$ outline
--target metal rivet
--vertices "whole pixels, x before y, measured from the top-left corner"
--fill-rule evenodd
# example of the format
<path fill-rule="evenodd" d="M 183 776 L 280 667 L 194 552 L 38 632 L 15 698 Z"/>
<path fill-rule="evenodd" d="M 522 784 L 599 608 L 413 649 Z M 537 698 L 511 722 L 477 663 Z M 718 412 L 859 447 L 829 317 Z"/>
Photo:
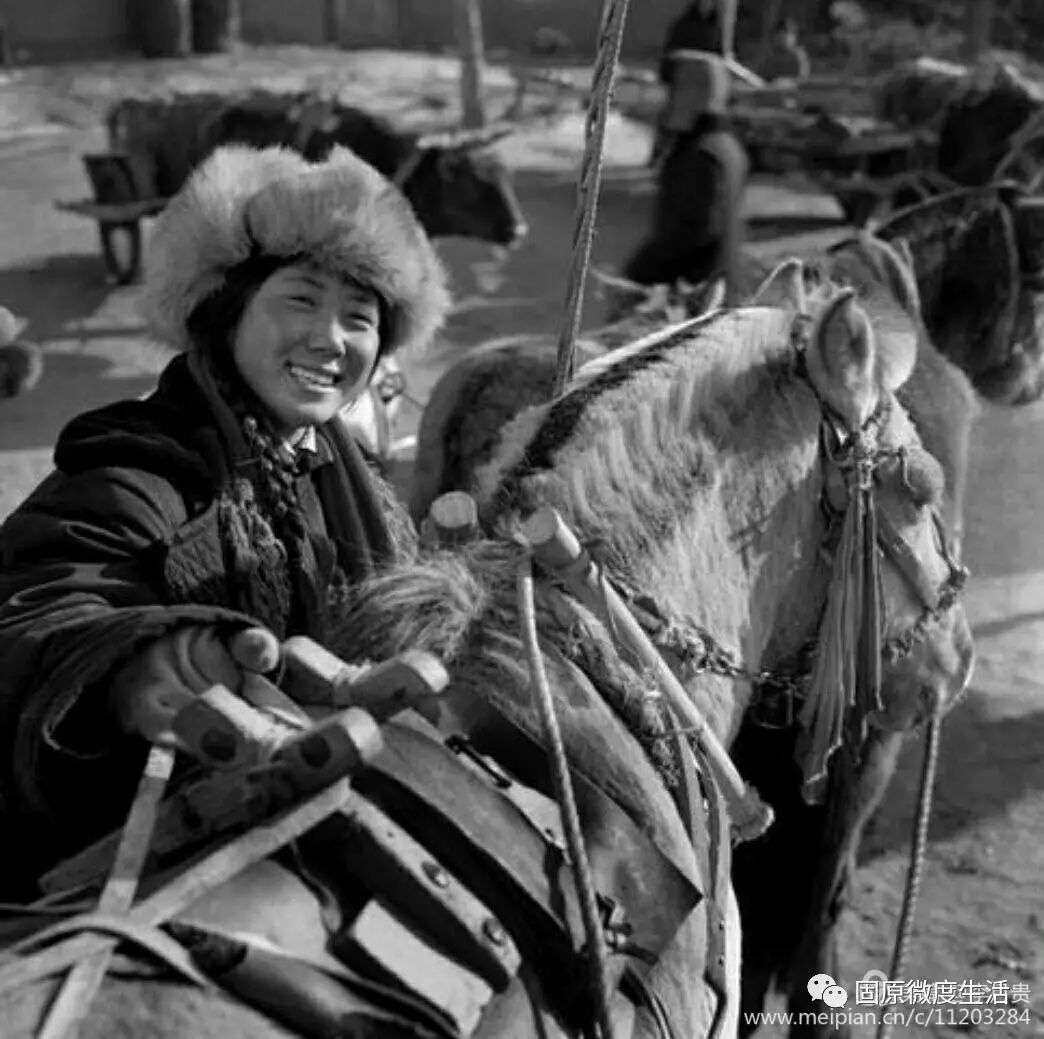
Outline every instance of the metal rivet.
<path fill-rule="evenodd" d="M 725 920 L 719 920 L 717 925 L 719 932 L 724 932 L 726 928 Z"/>
<path fill-rule="evenodd" d="M 489 918 L 484 921 L 482 929 L 484 934 L 493 944 L 502 945 L 507 942 L 507 935 L 501 924 L 493 918 Z"/>
<path fill-rule="evenodd" d="M 431 862 L 423 862 L 422 867 L 423 871 L 430 881 L 438 887 L 444 888 L 449 886 L 449 878 L 447 874 L 437 863 Z"/>
<path fill-rule="evenodd" d="M 724 967 L 726 962 L 726 959 L 724 955 L 719 955 L 717 958 L 718 965 Z"/>

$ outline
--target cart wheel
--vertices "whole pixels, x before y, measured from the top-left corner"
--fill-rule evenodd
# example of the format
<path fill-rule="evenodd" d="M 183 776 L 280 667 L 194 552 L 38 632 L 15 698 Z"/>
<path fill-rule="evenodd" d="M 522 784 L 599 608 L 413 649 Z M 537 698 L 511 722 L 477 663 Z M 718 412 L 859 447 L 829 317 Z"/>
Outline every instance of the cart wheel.
<path fill-rule="evenodd" d="M 141 228 L 139 220 L 115 222 L 102 221 L 99 225 L 103 258 L 109 279 L 119 285 L 127 285 L 137 281 L 141 273 Z"/>

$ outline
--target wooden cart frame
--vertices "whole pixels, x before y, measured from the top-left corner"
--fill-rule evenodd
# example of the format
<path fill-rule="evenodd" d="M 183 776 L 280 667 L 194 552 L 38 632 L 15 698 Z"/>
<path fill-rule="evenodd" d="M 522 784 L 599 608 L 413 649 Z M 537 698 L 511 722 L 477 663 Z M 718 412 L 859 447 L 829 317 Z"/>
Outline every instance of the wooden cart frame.
<path fill-rule="evenodd" d="M 142 221 L 161 212 L 168 199 L 152 197 L 148 189 L 150 180 L 141 165 L 132 155 L 124 153 L 94 153 L 83 156 L 83 163 L 93 190 L 94 198 L 74 201 L 59 201 L 55 203 L 56 209 L 95 220 L 98 225 L 102 255 L 108 280 L 119 285 L 128 285 L 140 279 L 142 263 Z"/>

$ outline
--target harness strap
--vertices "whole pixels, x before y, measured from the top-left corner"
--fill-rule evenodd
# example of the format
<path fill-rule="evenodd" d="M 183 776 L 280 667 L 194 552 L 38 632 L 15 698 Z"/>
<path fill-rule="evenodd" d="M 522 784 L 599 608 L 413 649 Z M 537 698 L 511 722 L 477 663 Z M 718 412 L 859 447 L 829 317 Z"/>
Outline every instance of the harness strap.
<path fill-rule="evenodd" d="M 885 511 L 875 507 L 878 531 L 878 540 L 892 563 L 902 574 L 911 587 L 915 590 L 925 608 L 934 609 L 937 605 L 940 597 L 939 590 L 929 579 L 912 545 L 899 531 L 892 519 Z"/>
<path fill-rule="evenodd" d="M 198 957 L 204 969 L 223 985 L 227 985 L 229 964 L 243 956 L 279 957 L 283 964 L 294 967 L 304 967 L 335 980 L 378 1010 L 399 1015 L 415 1028 L 418 1019 L 441 1034 L 457 1034 L 442 1015 L 437 1013 L 430 1004 L 399 987 L 381 983 L 350 969 L 331 956 L 322 958 L 296 953 L 291 956 L 254 935 L 228 932 L 208 924 L 178 922 L 170 925 L 170 930 Z M 296 987 L 297 979 L 290 975 L 287 983 Z"/>
<path fill-rule="evenodd" d="M 198 970 L 181 944 L 152 924 L 142 923 L 124 915 L 98 912 L 79 914 L 71 919 L 54 924 L 24 939 L 9 950 L 15 956 L 31 955 L 51 943 L 74 936 L 82 936 L 92 932 L 130 942 L 156 957 L 184 980 L 204 987 L 208 984 L 204 975 Z M 32 981 L 60 972 L 67 965 L 39 958 L 35 962 L 42 962 L 42 969 L 33 973 Z M 0 981 L 0 993 L 5 993 L 26 983 L 13 972 Z M 109 943 L 103 936 L 104 948 L 108 951 Z"/>
<path fill-rule="evenodd" d="M 482 901 L 496 910 L 507 927 L 539 938 L 540 967 L 553 989 L 567 990 L 579 934 L 572 933 L 580 917 L 567 862 L 542 823 L 543 813 L 532 814 L 470 767 L 465 767 L 436 739 L 424 735 L 425 723 L 412 720 L 409 726 L 394 721 L 383 726 L 386 749 L 356 783 L 363 794 L 374 799 L 429 847 L 436 847 Z M 615 802 L 575 769 L 572 778 L 581 812 L 595 814 L 614 835 L 614 856 L 592 856 L 593 877 L 600 901 L 622 905 L 630 929 L 627 951 L 656 958 L 670 943 L 683 919 L 702 899 L 699 891 Z M 640 864 L 645 890 L 658 893 L 649 904 L 635 903 L 635 895 L 613 867 L 618 859 Z M 514 748 L 531 745 L 534 756 L 543 752 L 533 736 L 506 719 Z M 530 806 L 542 795 L 530 790 L 526 799 Z M 463 802 L 475 807 L 466 815 L 458 810 Z"/>
<path fill-rule="evenodd" d="M 636 969 L 628 967 L 621 978 L 620 990 L 635 1006 L 645 1009 L 653 1019 L 660 1039 L 682 1039 L 673 1028 L 667 1011 L 661 999 Z"/>
<path fill-rule="evenodd" d="M 164 922 L 209 891 L 296 839 L 346 804 L 351 803 L 355 796 L 347 782 L 342 780 L 275 818 L 266 826 L 254 829 L 220 846 L 137 904 L 124 919 L 134 926 L 148 926 Z M 45 949 L 30 958 L 22 958 L 0 968 L 0 993 L 12 990 L 53 974 L 109 946 L 109 937 L 74 932 L 77 918 L 67 922 L 69 935 L 60 945 Z"/>
<path fill-rule="evenodd" d="M 108 914 L 125 914 L 132 905 L 154 830 L 160 801 L 165 792 L 174 767 L 175 751 L 155 744 L 150 750 L 121 838 L 112 870 L 98 901 L 97 912 Z M 78 1023 L 88 1012 L 92 1001 L 103 980 L 115 946 L 109 948 L 81 961 L 70 971 L 48 1011 L 47 1017 L 37 1039 L 57 1039 L 74 1033 Z"/>

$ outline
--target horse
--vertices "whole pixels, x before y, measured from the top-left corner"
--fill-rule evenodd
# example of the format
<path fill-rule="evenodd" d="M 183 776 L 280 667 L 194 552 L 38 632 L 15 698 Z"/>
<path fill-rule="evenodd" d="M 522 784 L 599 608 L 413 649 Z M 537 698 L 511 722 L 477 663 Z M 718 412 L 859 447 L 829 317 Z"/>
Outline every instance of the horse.
<path fill-rule="evenodd" d="M 898 736 L 876 729 L 868 743 L 865 765 L 844 785 L 835 779 L 823 805 L 807 805 L 794 774 L 793 754 L 797 731 L 791 728 L 778 732 L 749 721 L 743 728 L 735 750 L 744 767 L 755 773 L 778 819 L 768 837 L 737 851 L 735 881 L 748 937 L 744 962 L 744 1011 L 758 1011 L 770 981 L 782 977 L 790 959 L 798 955 L 796 935 L 810 936 L 803 955 L 807 967 L 792 970 L 794 998 L 800 1008 L 805 982 L 816 973 L 837 974 L 832 949 L 836 907 L 843 895 L 864 827 L 882 799 L 894 769 Z M 819 257 L 783 266 L 798 283 L 792 294 L 822 292 L 832 281 L 853 286 L 867 306 L 899 325 L 909 320 L 920 335 L 913 374 L 897 392 L 927 449 L 941 463 L 946 479 L 939 511 L 956 553 L 961 539 L 969 440 L 979 406 L 968 378 L 937 351 L 920 321 L 921 291 L 901 242 L 898 250 L 865 232 Z M 540 356 L 528 358 L 529 381 L 523 384 L 514 371 L 503 383 L 510 392 L 495 394 L 503 376 L 484 365 L 488 386 L 475 382 L 471 398 L 511 404 L 498 415 L 458 404 L 452 371 L 432 391 L 441 413 L 421 427 L 418 461 L 424 463 L 411 497 L 414 514 L 419 515 L 434 486 L 451 489 L 438 479 L 440 449 L 446 457 L 442 471 L 456 475 L 457 487 L 477 487 L 489 442 L 514 436 L 511 418 L 542 369 L 544 383 L 549 386 L 555 357 L 548 346 Z M 786 871 L 788 899 L 778 899 L 763 881 L 768 869 Z M 577 375 L 581 379 L 619 360 L 621 350 L 587 362 Z M 424 439 L 440 425 L 456 438 L 443 434 L 435 448 Z M 477 444 L 483 449 L 470 455 L 460 449 Z M 524 411 L 513 422 L 528 423 Z"/>
<path fill-rule="evenodd" d="M 892 243 L 903 242 L 916 273 L 924 321 L 931 338 L 945 356 L 967 374 L 979 394 L 992 403 L 1004 405 L 1031 403 L 1044 393 L 1044 198 L 1026 193 L 1012 184 L 959 189 L 897 212 L 873 230 L 876 235 Z M 845 249 L 843 242 L 834 251 Z"/>
<path fill-rule="evenodd" d="M 969 628 L 956 601 L 928 627 L 922 589 L 947 587 L 953 567 L 938 543 L 932 510 L 944 480 L 894 393 L 913 369 L 915 345 L 907 327 L 875 320 L 846 290 L 809 299 L 779 283 L 769 282 L 765 304 L 712 314 L 669 331 L 541 409 L 535 409 L 483 472 L 479 503 L 489 536 L 452 551 L 425 554 L 389 567 L 353 592 L 330 647 L 344 659 L 383 659 L 408 649 L 426 649 L 444 661 L 452 680 L 441 697 L 436 728 L 446 744 L 464 735 L 478 775 L 501 789 L 523 786 L 547 797 L 550 787 L 542 724 L 531 690 L 547 674 L 592 875 L 613 897 L 600 903 L 605 930 L 615 935 L 605 972 L 608 1016 L 621 1037 L 733 1035 L 736 1031 L 739 921 L 728 882 L 728 836 L 714 829 L 722 801 L 699 741 L 694 754 L 642 669 L 614 651 L 613 632 L 550 581 L 541 578 L 529 602 L 538 616 L 538 648 L 527 661 L 517 629 L 526 609 L 528 555 L 519 540 L 526 515 L 553 504 L 620 589 L 652 590 L 664 615 L 692 624 L 760 670 L 779 665 L 816 637 L 822 614 L 840 607 L 853 588 L 823 563 L 825 542 L 843 557 L 864 504 L 906 548 L 905 564 L 886 551 L 879 578 L 864 587 L 881 591 L 880 607 L 864 613 L 867 646 L 884 645 L 881 693 L 862 683 L 854 706 L 824 694 L 832 682 L 813 680 L 806 705 L 808 782 L 817 783 L 837 747 L 859 741 L 871 721 L 909 727 L 925 715 L 927 689 L 943 710 L 964 690 L 973 655 Z M 495 916 L 482 930 L 501 949 L 515 941 L 523 966 L 485 1007 L 470 1034 L 478 1036 L 566 1036 L 583 1030 L 584 985 L 574 969 L 579 944 L 518 919 L 517 900 L 480 879 L 504 867 L 514 843 L 422 872 L 438 888 L 464 876 Z M 132 1034 L 144 1026 L 152 1036 L 273 1036 L 287 1033 L 215 992 L 153 977 L 108 979 L 82 1035 Z M 323 912 L 300 909 L 305 892 L 264 890 L 255 872 L 252 887 L 213 892 L 205 901 L 226 935 L 320 932 Z M 438 821 L 403 795 L 438 800 L 438 777 L 425 771 L 434 750 L 404 726 L 384 772 L 421 777 L 412 788 L 379 783 L 379 758 L 351 786 L 385 796 L 380 806 L 420 832 Z M 731 742 L 751 697 L 745 683 L 722 679 L 691 655 L 678 664 L 679 681 L 717 739 Z M 8 1035 L 22 1036 L 38 1014 L 43 987 L 25 985 L 3 1000 Z M 496 812 L 473 820 L 468 798 L 449 809 L 456 830 L 488 822 Z M 302 843 L 296 857 L 330 902 L 331 877 L 311 867 Z M 535 865 L 539 877 L 563 863 L 547 844 Z M 704 795 L 680 796 L 694 767 Z M 532 803 L 516 793 L 515 811 L 532 814 Z M 440 1034 L 390 1027 L 378 1035 Z M 438 860 L 447 850 L 436 842 L 424 853 Z M 209 915 L 197 904 L 192 920 L 206 926 Z M 870 482 L 850 479 L 853 461 Z M 342 852 L 338 865 L 350 869 L 354 856 Z M 312 960 L 324 950 L 311 934 Z M 837 540 L 837 509 L 847 516 Z"/>
<path fill-rule="evenodd" d="M 750 1034 L 772 983 L 783 989 L 795 1020 L 812 1023 L 791 1025 L 791 1035 L 823 1037 L 848 1035 L 845 1025 L 819 1022 L 807 988 L 808 979 L 822 973 L 841 980 L 843 973 L 835 932 L 846 901 L 862 835 L 888 790 L 904 735 L 902 728 L 884 725 L 874 727 L 863 744 L 861 757 L 839 756 L 831 771 L 826 791 L 818 801 L 805 796 L 794 754 L 802 738 L 799 726 L 762 718 L 753 710 L 745 718 L 732 750 L 738 766 L 764 793 L 775 814 L 775 825 L 763 839 L 735 849 L 733 879 L 744 925 L 742 1036 Z M 819 291 L 824 277 L 856 287 L 863 299 L 890 298 L 919 327 L 918 363 L 900 395 L 923 442 L 942 467 L 947 485 L 938 503 L 939 515 L 950 535 L 950 551 L 957 553 L 963 526 L 963 504 L 970 434 L 979 409 L 968 379 L 936 351 L 919 320 L 921 297 L 910 267 L 888 246 L 867 236 L 858 248 L 850 242 L 814 262 L 801 265 L 806 291 Z"/>

